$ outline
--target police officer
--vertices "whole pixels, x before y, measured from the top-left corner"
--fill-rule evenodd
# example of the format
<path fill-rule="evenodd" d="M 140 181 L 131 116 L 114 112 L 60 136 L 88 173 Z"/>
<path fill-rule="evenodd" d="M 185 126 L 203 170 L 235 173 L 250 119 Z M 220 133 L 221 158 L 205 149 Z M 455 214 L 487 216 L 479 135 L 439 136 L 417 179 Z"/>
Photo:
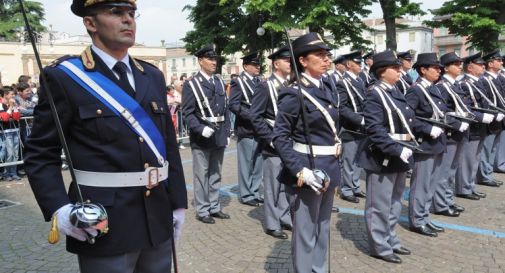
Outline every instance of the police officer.
<path fill-rule="evenodd" d="M 239 199 L 241 203 L 252 206 L 257 207 L 263 202 L 263 198 L 260 196 L 259 189 L 262 179 L 262 173 L 263 159 L 261 155 L 262 148 L 254 138 L 254 130 L 251 121 L 250 110 L 254 91 L 259 83 L 260 67 L 260 55 L 257 51 L 247 55 L 242 58 L 244 71 L 235 79 L 231 81 L 231 87 L 229 105 L 230 110 L 236 115 L 236 119 L 234 133 L 238 137 L 237 144 Z"/>
<path fill-rule="evenodd" d="M 364 64 L 365 64 L 363 68 L 359 74 L 359 76 L 365 84 L 366 89 L 367 89 L 374 84 L 375 80 L 374 75 L 370 73 L 370 69 L 373 64 L 373 60 L 372 56 L 376 53 L 374 51 L 370 51 L 364 55 L 363 56 Z"/>
<path fill-rule="evenodd" d="M 229 215 L 222 212 L 219 202 L 219 192 L 224 151 L 229 142 L 230 126 L 224 82 L 214 74 L 217 67 L 217 56 L 213 45 L 209 45 L 195 52 L 201 70 L 184 84 L 182 96 L 182 113 L 189 130 L 190 142 L 193 157 L 194 199 L 197 219 L 203 223 L 212 224 L 216 221 L 212 218 L 229 219 Z"/>
<path fill-rule="evenodd" d="M 341 55 L 339 56 L 333 60 L 334 66 L 335 64 L 335 69 L 333 74 L 337 82 L 341 80 L 342 80 L 344 75 L 347 70 L 345 64 L 346 61 L 345 56 Z"/>
<path fill-rule="evenodd" d="M 272 60 L 272 64 L 274 71 L 268 80 L 259 84 L 252 99 L 251 116 L 257 139 L 261 140 L 263 149 L 262 153 L 264 162 L 263 167 L 263 176 L 265 196 L 264 210 L 265 216 L 265 232 L 270 236 L 281 239 L 288 239 L 287 235 L 282 229 L 292 230 L 292 223 L 285 191 L 285 185 L 276 180 L 281 168 L 281 161 L 272 143 L 273 129 L 275 122 L 275 118 L 278 111 L 277 107 L 278 91 L 280 88 L 287 87 L 288 79 L 291 71 L 289 47 L 285 46 L 280 48 L 269 56 L 267 57 Z"/>
<path fill-rule="evenodd" d="M 460 155 L 465 144 L 468 140 L 468 135 L 469 121 L 465 120 L 461 120 L 461 127 L 448 131 L 447 136 L 447 144 L 445 153 L 442 156 L 441 166 L 434 179 L 438 181 L 433 198 L 433 210 L 435 214 L 453 217 L 458 217 L 463 208 L 455 204 L 454 198 L 455 178 L 456 171 L 458 167 Z M 443 66 L 443 75 L 437 83 L 436 86 L 445 98 L 448 105 L 449 111 L 461 116 L 467 116 L 470 120 L 476 118 L 481 120 L 482 116 L 479 112 L 478 116 L 471 111 L 469 102 L 465 97 L 464 93 L 456 79 L 461 73 L 461 69 L 462 59 L 454 52 L 450 52 L 440 56 L 440 61 Z"/>
<path fill-rule="evenodd" d="M 402 246 L 395 230 L 402 209 L 401 198 L 405 187 L 406 171 L 410 169 L 413 164 L 412 149 L 401 144 L 403 142 L 416 146 L 413 131 L 417 125 L 421 125 L 415 118 L 415 113 L 409 106 L 403 95 L 395 85 L 400 76 L 400 63 L 393 51 L 388 50 L 374 55 L 371 70 L 377 80 L 371 90 L 367 93 L 364 113 L 366 128 L 368 136 L 360 146 L 358 164 L 366 170 L 367 196 L 365 207 L 365 219 L 367 228 L 368 240 L 371 255 L 392 263 L 402 263 L 401 258 L 395 254 L 409 255 L 411 251 Z"/>
<path fill-rule="evenodd" d="M 406 94 L 406 92 L 413 84 L 414 83 L 412 78 L 408 73 L 412 67 L 412 61 L 413 57 L 410 52 L 411 51 L 407 51 L 403 52 L 399 52 L 397 55 L 401 63 L 401 76 L 399 80 L 396 84 L 400 90 L 403 94 Z"/>
<path fill-rule="evenodd" d="M 485 70 L 481 52 L 465 57 L 463 67 L 465 73 L 460 83 L 461 88 L 467 98 L 470 98 L 472 109 L 480 109 L 477 111 L 482 113 L 482 122 L 470 124 L 469 135 L 468 141 L 464 143 L 459 159 L 459 167 L 456 172 L 456 189 L 455 194 L 459 197 L 468 199 L 479 200 L 482 194 L 475 191 L 475 181 L 483 147 L 483 143 L 488 133 L 488 127 L 495 126 L 492 124 L 498 124 L 496 117 L 499 112 L 488 107 L 491 101 L 488 97 L 484 88 L 479 81 L 479 77 L 483 74 Z"/>
<path fill-rule="evenodd" d="M 80 273 L 140 272 L 169 272 L 171 264 L 171 244 L 174 233 L 172 215 L 175 221 L 175 235 L 179 235 L 188 203 L 182 166 L 166 97 L 164 76 L 156 67 L 128 56 L 128 49 L 135 44 L 136 22 L 136 2 L 127 0 L 107 1 L 73 0 L 71 7 L 72 12 L 82 18 L 93 44 L 79 56 L 64 56 L 44 69 L 48 86 L 42 86 L 38 105 L 35 109 L 33 129 L 26 143 L 25 165 L 31 187 L 46 221 L 54 218 L 53 224 L 67 237 L 67 250 L 78 255 Z M 70 213 L 80 206 L 72 205 L 79 200 L 76 183 L 80 184 L 83 199 L 103 205 L 108 215 L 109 232 L 92 244 L 83 241 L 88 237 L 97 234 L 98 227 L 83 229 L 75 227 L 69 220 Z M 77 181 L 72 181 L 67 195 L 61 172 L 61 145 L 48 101 L 47 91 L 53 96 L 72 159 Z M 143 119 L 139 119 L 138 111 L 132 109 L 141 109 Z M 118 104 L 112 102 L 105 94 L 109 94 Z M 144 133 L 132 128 L 144 128 Z"/>
<path fill-rule="evenodd" d="M 287 88 L 281 88 L 279 95 L 278 108 L 273 135 L 273 143 L 283 163 L 283 167 L 279 176 L 279 181 L 285 184 L 293 221 L 292 250 L 292 258 L 294 270 L 298 273 L 312 272 L 323 273 L 327 255 L 331 213 L 334 190 L 340 179 L 340 172 L 338 156 L 340 141 L 337 134 L 338 122 L 338 102 L 335 95 L 322 83 L 321 78 L 328 68 L 327 53 L 329 49 L 317 33 L 308 33 L 293 41 L 293 47 L 296 64 L 301 72 L 300 79 L 301 90 L 297 90 L 297 85 Z M 313 156 L 310 155 L 309 143 L 311 143 Z M 300 91 L 303 91 L 303 104 L 301 102 Z M 310 165 L 313 159 L 314 166 Z"/>
<path fill-rule="evenodd" d="M 442 232 L 444 229 L 430 222 L 429 215 L 429 209 L 437 183 L 435 176 L 441 165 L 442 155 L 445 149 L 446 143 L 446 136 L 443 129 L 438 126 L 444 126 L 444 114 L 447 110 L 445 98 L 440 91 L 434 84 L 440 77 L 441 66 L 435 53 L 423 53 L 418 55 L 417 60 L 413 67 L 419 73 L 420 77 L 414 86 L 409 89 L 406 94 L 406 98 L 408 103 L 414 110 L 418 119 L 422 119 L 424 125 L 422 130 L 416 130 L 415 135 L 422 151 L 414 153 L 414 165 L 410 185 L 411 187 L 409 199 L 409 216 L 410 230 L 424 235 L 436 237 L 438 232 Z M 455 120 L 451 120 L 451 124 L 446 126 L 460 127 L 461 123 Z"/>
<path fill-rule="evenodd" d="M 342 125 L 343 129 L 341 132 L 343 142 L 342 165 L 342 182 L 340 186 L 340 197 L 344 200 L 354 203 L 359 203 L 358 197 L 362 198 L 366 197 L 365 193 L 361 190 L 360 181 L 361 168 L 356 165 L 355 160 L 357 153 L 357 149 L 361 141 L 365 137 L 363 111 L 363 105 L 366 92 L 366 86 L 364 81 L 358 76 L 361 70 L 362 59 L 360 50 L 344 55 L 346 61 L 346 65 L 347 70 L 343 76 L 343 80 L 338 83 L 337 88 L 341 98 L 348 98 L 342 103 L 341 107 L 350 109 L 351 114 L 342 116 Z"/>
<path fill-rule="evenodd" d="M 493 178 L 493 173 L 495 162 L 496 160 L 500 161 L 504 152 L 499 149 L 504 145 L 498 144 L 505 142 L 505 141 L 500 138 L 505 137 L 503 121 L 503 114 L 496 117 L 497 118 L 498 123 L 491 127 L 490 134 L 485 138 L 482 156 L 477 179 L 477 184 L 495 187 L 499 187 L 501 183 Z M 494 105 L 502 109 L 505 109 L 505 88 L 498 76 L 498 73 L 503 66 L 503 62 L 498 49 L 489 53 L 482 57 L 485 62 L 486 72 L 481 77 L 479 81 L 483 87 Z"/>

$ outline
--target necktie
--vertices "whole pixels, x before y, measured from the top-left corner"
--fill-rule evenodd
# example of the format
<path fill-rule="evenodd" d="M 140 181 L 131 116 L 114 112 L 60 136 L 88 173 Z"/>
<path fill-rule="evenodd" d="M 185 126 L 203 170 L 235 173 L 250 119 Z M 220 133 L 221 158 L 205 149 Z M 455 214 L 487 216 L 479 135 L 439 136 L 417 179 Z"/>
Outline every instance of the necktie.
<path fill-rule="evenodd" d="M 128 80 L 127 73 L 127 67 L 125 63 L 120 61 L 119 61 L 114 65 L 113 69 L 119 76 L 120 87 L 129 95 L 132 97 L 135 97 L 135 92 Z"/>
<path fill-rule="evenodd" d="M 253 80 L 253 82 L 255 85 L 259 84 L 260 81 L 258 77 L 254 77 Z"/>
<path fill-rule="evenodd" d="M 212 86 L 215 86 L 214 78 L 212 77 L 210 77 L 209 81 Z"/>

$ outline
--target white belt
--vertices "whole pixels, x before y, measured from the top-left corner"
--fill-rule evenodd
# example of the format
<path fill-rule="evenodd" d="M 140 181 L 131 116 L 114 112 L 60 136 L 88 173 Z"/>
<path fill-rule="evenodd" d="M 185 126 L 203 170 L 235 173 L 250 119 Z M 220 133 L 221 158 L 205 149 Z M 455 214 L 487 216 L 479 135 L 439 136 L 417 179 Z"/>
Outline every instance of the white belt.
<path fill-rule="evenodd" d="M 205 117 L 206 120 L 210 122 L 224 122 L 225 120 L 225 116 L 218 116 L 216 117 Z"/>
<path fill-rule="evenodd" d="M 145 186 L 149 188 L 157 186 L 158 182 L 168 179 L 168 174 L 169 164 L 166 160 L 163 167 L 148 167 L 144 172 L 94 172 L 78 170 L 75 170 L 75 174 L 77 182 L 80 185 L 98 187 L 128 187 Z"/>
<path fill-rule="evenodd" d="M 332 146 L 322 146 L 312 145 L 313 154 L 316 155 L 336 155 L 337 151 L 337 148 L 339 144 L 336 144 Z M 304 144 L 295 142 L 293 145 L 293 149 L 298 152 L 306 154 L 310 154 L 309 145 Z"/>
<path fill-rule="evenodd" d="M 412 139 L 410 135 L 408 134 L 392 134 L 390 133 L 389 135 L 392 139 L 402 141 L 411 141 Z"/>

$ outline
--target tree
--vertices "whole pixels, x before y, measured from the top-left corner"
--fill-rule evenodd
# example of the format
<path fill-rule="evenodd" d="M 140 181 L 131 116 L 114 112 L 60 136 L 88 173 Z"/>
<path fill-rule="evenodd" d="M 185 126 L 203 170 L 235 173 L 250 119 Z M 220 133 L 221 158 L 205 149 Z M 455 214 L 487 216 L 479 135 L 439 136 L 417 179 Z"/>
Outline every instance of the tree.
<path fill-rule="evenodd" d="M 447 27 L 451 33 L 460 36 L 468 36 L 467 45 L 473 48 L 487 52 L 499 47 L 498 40 L 499 35 L 503 33 L 505 21 L 505 0 L 451 0 L 444 3 L 441 8 L 430 11 L 435 15 L 433 20 L 426 23 L 433 27 Z"/>
<path fill-rule="evenodd" d="M 14 41 L 18 39 L 18 33 L 25 30 L 25 25 L 20 6 L 17 0 L 0 0 L 0 37 L 8 41 Z M 34 31 L 41 33 L 47 29 L 40 23 L 44 20 L 45 12 L 42 3 L 35 1 L 24 1 L 24 5 L 30 25 Z"/>
<path fill-rule="evenodd" d="M 425 13 L 420 7 L 420 3 L 411 3 L 410 0 L 378 0 L 381 7 L 383 13 L 383 17 L 386 28 L 386 48 L 393 50 L 397 50 L 396 31 L 396 27 L 404 27 L 400 24 L 396 24 L 396 19 L 406 15 L 424 15 Z"/>

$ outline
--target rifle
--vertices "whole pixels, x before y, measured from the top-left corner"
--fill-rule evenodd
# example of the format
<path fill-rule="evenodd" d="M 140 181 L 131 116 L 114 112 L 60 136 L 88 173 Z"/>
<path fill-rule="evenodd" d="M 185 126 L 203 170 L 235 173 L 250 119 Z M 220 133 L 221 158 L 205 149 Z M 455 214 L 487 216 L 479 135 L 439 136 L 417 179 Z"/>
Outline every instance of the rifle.
<path fill-rule="evenodd" d="M 441 127 L 446 129 L 457 130 L 457 128 L 455 128 L 448 124 L 444 121 L 439 120 L 430 118 L 426 118 L 418 116 L 415 117 L 418 119 L 427 122 L 433 125 Z"/>

